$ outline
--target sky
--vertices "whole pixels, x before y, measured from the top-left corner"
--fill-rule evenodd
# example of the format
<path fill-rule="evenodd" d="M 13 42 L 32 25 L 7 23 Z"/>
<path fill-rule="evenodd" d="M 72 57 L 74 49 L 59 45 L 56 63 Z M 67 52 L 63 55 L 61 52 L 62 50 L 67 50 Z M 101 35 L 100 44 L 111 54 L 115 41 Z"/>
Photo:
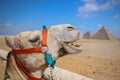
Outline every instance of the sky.
<path fill-rule="evenodd" d="M 103 26 L 105 26 L 116 38 L 120 38 L 120 0 L 0 0 L 0 35 L 15 35 L 21 32 L 26 31 L 42 30 L 42 25 L 51 26 L 61 24 L 70 24 L 74 26 L 83 34 L 87 32 L 88 31 L 92 32 L 94 34 Z"/>

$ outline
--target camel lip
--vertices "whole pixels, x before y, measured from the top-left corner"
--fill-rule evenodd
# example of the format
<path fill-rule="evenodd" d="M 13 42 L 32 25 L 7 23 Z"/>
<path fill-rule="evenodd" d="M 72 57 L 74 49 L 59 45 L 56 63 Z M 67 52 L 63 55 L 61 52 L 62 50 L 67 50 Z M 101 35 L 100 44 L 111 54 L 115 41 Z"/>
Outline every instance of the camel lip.
<path fill-rule="evenodd" d="M 73 43 L 79 40 L 80 39 L 76 39 L 76 40 L 70 42 L 66 42 L 64 41 L 65 44 L 68 44 Z"/>
<path fill-rule="evenodd" d="M 75 48 L 80 48 L 82 46 L 79 41 L 79 39 L 75 40 L 71 42 L 62 42 L 65 44 Z"/>

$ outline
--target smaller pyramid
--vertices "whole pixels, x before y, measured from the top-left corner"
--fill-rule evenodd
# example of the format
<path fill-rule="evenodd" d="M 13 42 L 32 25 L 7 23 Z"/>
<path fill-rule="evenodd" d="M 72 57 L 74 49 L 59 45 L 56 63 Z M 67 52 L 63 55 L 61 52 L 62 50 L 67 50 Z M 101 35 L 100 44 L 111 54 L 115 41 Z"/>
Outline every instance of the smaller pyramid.
<path fill-rule="evenodd" d="M 95 39 L 110 40 L 118 40 L 112 35 L 113 34 L 104 27 L 102 27 L 95 35 L 94 34 L 92 38 Z"/>
<path fill-rule="evenodd" d="M 84 39 L 91 39 L 93 35 L 92 34 L 89 30 L 88 32 L 86 32 L 83 36 Z"/>

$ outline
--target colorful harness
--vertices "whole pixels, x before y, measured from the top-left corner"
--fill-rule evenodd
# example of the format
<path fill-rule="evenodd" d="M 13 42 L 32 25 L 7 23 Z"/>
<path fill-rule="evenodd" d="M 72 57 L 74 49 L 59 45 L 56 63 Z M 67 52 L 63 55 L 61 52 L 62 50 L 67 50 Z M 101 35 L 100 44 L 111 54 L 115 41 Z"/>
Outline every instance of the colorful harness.
<path fill-rule="evenodd" d="M 30 54 L 34 52 L 42 52 L 42 48 L 47 47 L 45 48 L 49 48 L 47 46 L 47 30 L 46 26 L 43 26 L 44 29 L 42 31 L 42 46 L 40 47 L 41 46 L 34 48 L 23 49 L 15 50 L 17 49 L 12 49 L 12 52 L 15 59 L 16 63 L 18 66 L 24 73 L 29 79 L 30 80 L 42 80 L 43 77 L 39 78 L 34 77 L 34 76 L 27 71 L 23 66 L 18 59 L 16 55 L 19 54 Z M 50 66 L 53 68 L 54 68 L 56 61 L 53 61 L 52 56 L 52 55 L 47 53 L 47 50 L 45 53 L 45 59 L 46 61 L 49 65 Z"/>

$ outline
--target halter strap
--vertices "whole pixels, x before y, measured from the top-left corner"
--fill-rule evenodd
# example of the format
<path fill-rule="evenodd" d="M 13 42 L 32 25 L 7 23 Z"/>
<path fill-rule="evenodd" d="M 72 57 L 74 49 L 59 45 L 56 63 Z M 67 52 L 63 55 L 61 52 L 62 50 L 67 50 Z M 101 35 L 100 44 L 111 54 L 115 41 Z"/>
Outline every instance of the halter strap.
<path fill-rule="evenodd" d="M 30 80 L 42 80 L 42 76 L 41 78 L 37 78 L 35 77 L 27 71 L 24 67 L 20 62 L 17 57 L 16 54 L 13 54 L 14 58 L 16 62 L 19 67 L 29 79 Z"/>
<path fill-rule="evenodd" d="M 47 46 L 47 29 L 43 29 L 42 32 L 42 45 L 43 46 L 34 48 L 22 49 L 12 49 L 12 53 L 17 54 L 29 54 L 35 52 L 42 52 L 42 47 Z"/>
<path fill-rule="evenodd" d="M 35 48 L 23 49 L 18 50 L 12 49 L 12 53 L 17 54 L 29 54 L 35 52 L 41 52 L 42 50 L 42 48 L 41 47 L 37 47 Z"/>
<path fill-rule="evenodd" d="M 17 57 L 16 54 L 30 54 L 34 52 L 42 52 L 42 48 L 43 47 L 46 46 L 47 46 L 47 29 L 46 28 L 42 30 L 42 43 L 42 47 L 39 47 L 35 48 L 22 49 L 16 50 L 17 49 L 12 49 L 13 56 L 14 56 L 16 63 L 19 67 L 30 80 L 42 80 L 42 76 L 41 78 L 37 78 L 30 74 L 24 67 L 20 62 Z"/>
<path fill-rule="evenodd" d="M 43 31 L 42 29 L 42 46 L 47 46 L 47 31 L 46 27 Z"/>

